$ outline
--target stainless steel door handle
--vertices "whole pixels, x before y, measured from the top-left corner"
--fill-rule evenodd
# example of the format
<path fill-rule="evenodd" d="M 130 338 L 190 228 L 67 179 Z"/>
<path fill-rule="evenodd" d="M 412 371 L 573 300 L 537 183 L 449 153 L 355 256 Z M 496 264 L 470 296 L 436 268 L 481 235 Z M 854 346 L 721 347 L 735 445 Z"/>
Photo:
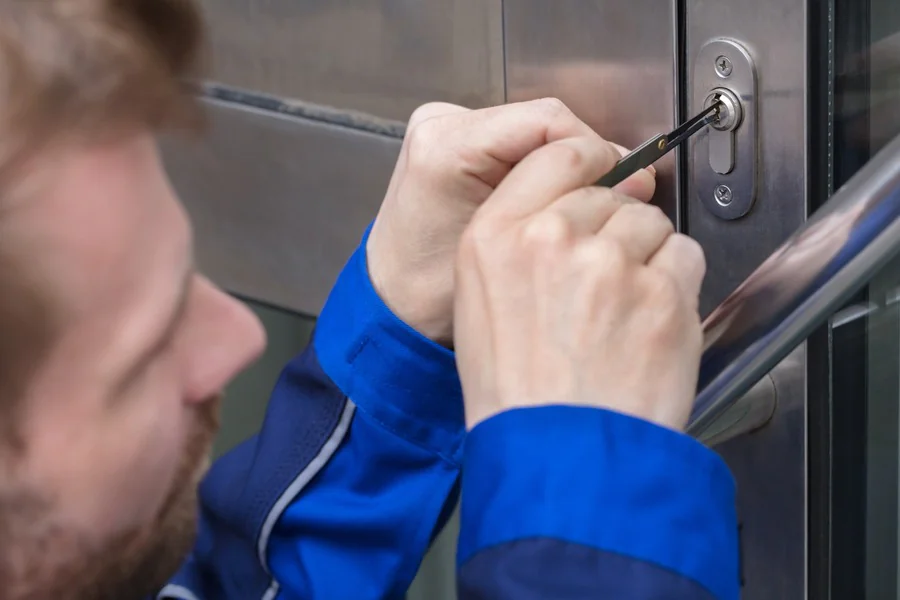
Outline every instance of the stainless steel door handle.
<path fill-rule="evenodd" d="M 900 140 L 899 136 L 866 165 L 710 314 L 704 323 L 705 349 L 702 357 L 697 396 L 688 431 L 699 436 L 714 425 L 742 395 L 746 393 L 886 264 L 900 252 Z"/>

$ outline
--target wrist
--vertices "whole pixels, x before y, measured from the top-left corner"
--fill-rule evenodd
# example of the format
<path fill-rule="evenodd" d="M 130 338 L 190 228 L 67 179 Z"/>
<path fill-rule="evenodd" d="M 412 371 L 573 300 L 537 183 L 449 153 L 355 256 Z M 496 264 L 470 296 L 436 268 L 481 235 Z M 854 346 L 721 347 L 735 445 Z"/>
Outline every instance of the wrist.
<path fill-rule="evenodd" d="M 452 332 L 453 328 L 452 313 L 452 270 L 442 273 L 433 268 L 412 266 L 404 267 L 402 261 L 381 250 L 370 236 L 366 249 L 368 273 L 372 286 L 382 301 L 400 320 L 425 337 L 448 348 L 452 346 Z"/>
<path fill-rule="evenodd" d="M 351 257 L 339 276 L 319 317 L 313 342 L 316 356 L 323 371 L 356 406 L 386 429 L 417 445 L 455 458 L 465 431 L 461 390 L 454 353 L 422 335 L 390 310 L 375 290 L 367 270 L 365 246 L 365 242 Z"/>

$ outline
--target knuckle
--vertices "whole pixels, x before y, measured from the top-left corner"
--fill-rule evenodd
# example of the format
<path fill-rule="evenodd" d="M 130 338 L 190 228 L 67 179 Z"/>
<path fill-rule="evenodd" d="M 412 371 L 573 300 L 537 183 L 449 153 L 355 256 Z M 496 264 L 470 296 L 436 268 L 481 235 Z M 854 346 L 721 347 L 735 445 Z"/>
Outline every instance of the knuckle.
<path fill-rule="evenodd" d="M 630 205 L 640 209 L 642 213 L 642 218 L 659 230 L 670 234 L 675 232 L 674 225 L 662 209 L 654 205 L 641 203 Z"/>
<path fill-rule="evenodd" d="M 410 124 L 406 133 L 405 140 L 411 151 L 423 148 L 432 147 L 438 139 L 441 128 L 437 118 L 426 118 Z"/>
<path fill-rule="evenodd" d="M 541 111 L 550 116 L 567 116 L 572 114 L 572 112 L 564 102 L 555 97 L 546 97 L 534 101 L 534 105 Z"/>
<path fill-rule="evenodd" d="M 608 239 L 601 236 L 595 238 L 587 245 L 582 258 L 590 263 L 599 276 L 614 279 L 620 279 L 624 277 L 628 269 L 629 264 L 628 255 L 621 243 L 613 239 Z"/>
<path fill-rule="evenodd" d="M 408 121 L 408 128 L 412 128 L 421 123 L 436 117 L 439 117 L 454 112 L 465 110 L 464 108 L 456 105 L 442 102 L 430 102 L 421 105 L 412 112 Z"/>
<path fill-rule="evenodd" d="M 443 128 L 438 118 L 433 118 L 419 122 L 408 129 L 404 142 L 408 167 L 410 171 L 418 173 L 431 173 L 439 170 L 444 167 L 447 160 L 440 157 L 443 147 L 440 141 Z"/>
<path fill-rule="evenodd" d="M 528 221 L 522 231 L 522 242 L 525 247 L 540 250 L 544 250 L 563 247 L 573 240 L 575 233 L 572 223 L 562 215 L 553 211 L 545 211 L 536 215 Z"/>
<path fill-rule="evenodd" d="M 545 147 L 545 155 L 549 162 L 553 163 L 555 169 L 571 171 L 584 171 L 588 165 L 588 158 L 580 148 L 572 144 L 564 142 L 556 142 Z"/>
<path fill-rule="evenodd" d="M 415 128 L 419 124 L 435 115 L 436 111 L 434 103 L 427 103 L 422 105 L 421 105 L 414 109 L 408 121 L 407 126 L 408 130 Z"/>
<path fill-rule="evenodd" d="M 617 212 L 624 221 L 619 222 L 629 228 L 643 231 L 651 234 L 662 244 L 670 236 L 676 232 L 673 223 L 659 207 L 635 201 L 626 201 Z"/>

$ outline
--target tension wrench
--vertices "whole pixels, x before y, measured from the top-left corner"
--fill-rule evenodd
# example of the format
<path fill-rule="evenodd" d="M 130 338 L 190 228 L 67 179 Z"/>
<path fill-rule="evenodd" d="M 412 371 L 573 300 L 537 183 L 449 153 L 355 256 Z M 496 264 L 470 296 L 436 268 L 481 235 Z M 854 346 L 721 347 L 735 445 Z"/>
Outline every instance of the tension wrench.
<path fill-rule="evenodd" d="M 721 102 L 717 99 L 709 107 L 668 134 L 660 134 L 646 141 L 636 149 L 616 163 L 612 170 L 598 180 L 596 185 L 604 187 L 612 187 L 623 181 L 639 170 L 648 167 L 693 135 L 718 120 Z"/>

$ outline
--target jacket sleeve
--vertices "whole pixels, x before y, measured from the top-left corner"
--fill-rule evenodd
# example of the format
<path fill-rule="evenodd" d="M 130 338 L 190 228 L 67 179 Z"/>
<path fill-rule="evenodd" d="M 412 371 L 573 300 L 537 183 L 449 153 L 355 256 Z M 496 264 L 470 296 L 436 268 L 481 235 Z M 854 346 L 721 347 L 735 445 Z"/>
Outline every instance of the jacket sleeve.
<path fill-rule="evenodd" d="M 217 461 L 200 486 L 201 520 L 196 548 L 180 572 L 157 597 L 187 600 L 290 600 L 374 600 L 403 598 L 430 543 L 444 525 L 456 503 L 465 427 L 461 392 L 453 353 L 420 335 L 398 319 L 380 299 L 369 281 L 364 241 L 343 270 L 319 318 L 311 347 L 287 366 L 273 390 L 261 432 Z"/>
<path fill-rule="evenodd" d="M 577 407 L 548 406 L 503 413 L 477 426 L 467 439 L 464 459 L 461 531 L 458 552 L 458 587 L 460 600 L 613 600 L 737 600 L 739 596 L 738 541 L 734 482 L 722 459 L 690 437 L 611 411 Z"/>

